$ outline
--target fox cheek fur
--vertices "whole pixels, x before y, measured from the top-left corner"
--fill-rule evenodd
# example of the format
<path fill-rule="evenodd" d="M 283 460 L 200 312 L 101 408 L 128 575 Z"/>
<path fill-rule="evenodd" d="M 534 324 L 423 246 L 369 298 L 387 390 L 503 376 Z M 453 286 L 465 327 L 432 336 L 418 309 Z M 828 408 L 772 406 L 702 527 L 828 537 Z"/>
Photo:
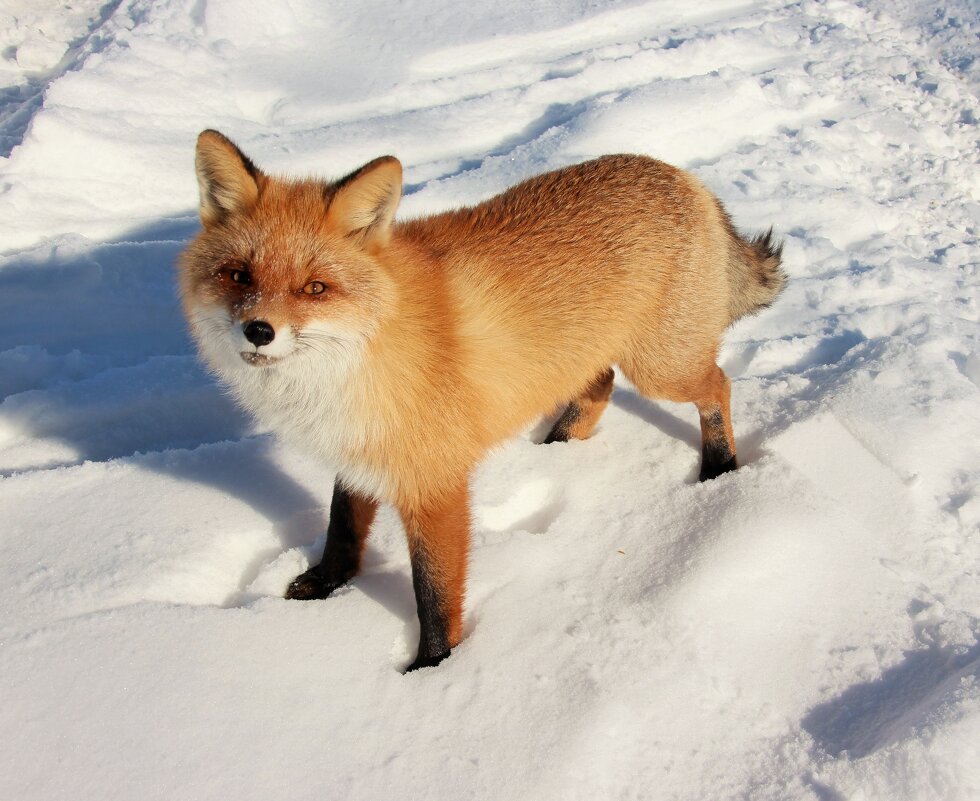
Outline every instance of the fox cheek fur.
<path fill-rule="evenodd" d="M 545 443 L 589 437 L 612 394 L 614 363 L 643 395 L 696 404 L 702 431 L 701 481 L 737 468 L 727 378 L 715 362 L 722 335 L 733 322 L 774 302 L 785 281 L 771 233 L 751 239 L 740 237 L 719 201 L 691 174 L 643 156 L 607 156 L 530 179 L 475 207 L 396 224 L 393 219 L 401 196 L 401 165 L 392 157 L 378 158 L 337 182 L 280 179 L 264 175 L 232 142 L 213 130 L 198 138 L 196 161 L 203 229 L 182 255 L 179 272 L 183 304 L 201 355 L 251 414 L 280 435 L 318 455 L 338 470 L 323 560 L 292 581 L 285 595 L 295 599 L 323 598 L 356 575 L 379 501 L 395 504 L 407 535 L 420 628 L 418 655 L 408 670 L 436 665 L 460 642 L 470 529 L 468 480 L 486 450 L 548 411 L 564 408 Z"/>

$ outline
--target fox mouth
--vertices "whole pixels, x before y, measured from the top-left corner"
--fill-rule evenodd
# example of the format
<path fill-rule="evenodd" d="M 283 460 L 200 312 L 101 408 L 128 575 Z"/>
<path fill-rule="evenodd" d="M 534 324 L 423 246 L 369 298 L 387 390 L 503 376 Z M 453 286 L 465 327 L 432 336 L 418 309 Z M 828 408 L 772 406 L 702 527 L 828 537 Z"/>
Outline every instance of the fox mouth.
<path fill-rule="evenodd" d="M 265 367 L 270 366 L 280 361 L 282 357 L 275 357 L 262 354 L 252 351 L 243 351 L 239 353 L 241 357 L 247 364 L 254 366 Z"/>

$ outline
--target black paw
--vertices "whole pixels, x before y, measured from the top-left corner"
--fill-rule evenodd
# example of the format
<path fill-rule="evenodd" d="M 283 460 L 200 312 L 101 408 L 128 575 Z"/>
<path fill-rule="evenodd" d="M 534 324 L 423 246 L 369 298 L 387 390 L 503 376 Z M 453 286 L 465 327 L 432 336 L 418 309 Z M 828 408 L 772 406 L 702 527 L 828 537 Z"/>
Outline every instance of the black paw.
<path fill-rule="evenodd" d="M 285 594 L 285 599 L 302 600 L 308 600 L 323 599 L 327 597 L 336 589 L 349 581 L 352 576 L 342 577 L 331 577 L 323 574 L 317 566 L 306 571 L 291 582 Z"/>
<path fill-rule="evenodd" d="M 724 461 L 715 461 L 703 460 L 699 477 L 699 481 L 703 482 L 707 480 L 713 479 L 727 472 L 733 471 L 737 469 L 736 459 L 732 457 Z"/>
<path fill-rule="evenodd" d="M 451 650 L 446 650 L 445 652 L 435 656 L 427 657 L 418 656 L 414 662 L 406 668 L 406 673 L 415 671 L 422 668 L 433 667 L 438 665 L 451 654 Z"/>

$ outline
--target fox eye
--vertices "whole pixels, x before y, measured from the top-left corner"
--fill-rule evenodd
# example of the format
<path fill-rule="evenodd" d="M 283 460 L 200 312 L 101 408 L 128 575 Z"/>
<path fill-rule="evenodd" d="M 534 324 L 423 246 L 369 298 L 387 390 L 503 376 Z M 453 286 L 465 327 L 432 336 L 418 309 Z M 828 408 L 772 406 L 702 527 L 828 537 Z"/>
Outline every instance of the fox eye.
<path fill-rule="evenodd" d="M 326 291 L 327 287 L 323 282 L 317 281 L 312 281 L 302 288 L 303 293 L 310 295 L 318 295 L 322 294 Z"/>
<path fill-rule="evenodd" d="M 227 274 L 230 280 L 234 283 L 247 286 L 252 283 L 251 275 L 247 270 L 237 269 L 230 269 Z"/>

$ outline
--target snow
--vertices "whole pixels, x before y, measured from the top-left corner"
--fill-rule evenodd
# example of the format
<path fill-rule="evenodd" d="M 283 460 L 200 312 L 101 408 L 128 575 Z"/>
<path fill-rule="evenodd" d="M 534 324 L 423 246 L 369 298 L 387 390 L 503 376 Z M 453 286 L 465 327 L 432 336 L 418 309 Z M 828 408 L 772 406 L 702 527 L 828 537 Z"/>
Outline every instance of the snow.
<path fill-rule="evenodd" d="M 977 137 L 980 12 L 970 0 L 806 0 L 802 2 L 505 0 L 480 8 L 439 0 L 267 4 L 244 0 L 7 0 L 0 14 L 0 694 L 0 799 L 757 799 L 963 801 L 980 797 L 980 372 L 977 277 L 980 180 Z M 403 675 L 418 635 L 405 541 L 392 509 L 381 510 L 360 578 L 324 602 L 285 602 L 281 592 L 322 550 L 333 474 L 249 424 L 196 362 L 175 297 L 174 259 L 197 226 L 193 139 L 206 126 L 223 130 L 264 168 L 336 177 L 385 152 L 400 156 L 407 170 L 402 217 L 472 203 L 536 172 L 617 150 L 649 153 L 692 170 L 721 197 L 744 231 L 776 225 L 791 283 L 775 306 L 731 329 L 720 361 L 733 380 L 733 419 L 743 468 L 699 485 L 696 410 L 643 399 L 618 377 L 613 400 L 591 440 L 542 448 L 538 429 L 493 451 L 473 478 L 474 541 L 464 643 L 439 668 Z"/>

